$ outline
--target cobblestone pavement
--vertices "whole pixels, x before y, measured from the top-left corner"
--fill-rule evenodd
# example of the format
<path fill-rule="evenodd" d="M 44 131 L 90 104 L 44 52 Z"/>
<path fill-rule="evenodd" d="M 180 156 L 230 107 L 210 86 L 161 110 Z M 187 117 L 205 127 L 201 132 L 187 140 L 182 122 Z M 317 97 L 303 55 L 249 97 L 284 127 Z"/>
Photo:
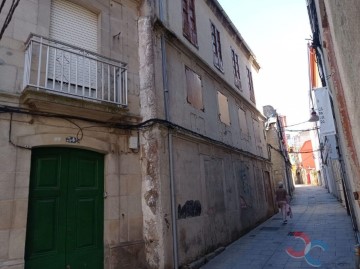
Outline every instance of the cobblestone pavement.
<path fill-rule="evenodd" d="M 248 269 L 269 268 L 273 269 L 290 268 L 304 268 L 355 269 L 355 263 L 354 246 L 356 242 L 351 220 L 343 206 L 330 194 L 323 187 L 305 186 L 298 185 L 291 203 L 293 218 L 289 220 L 287 224 L 282 224 L 280 212 L 227 247 L 224 252 L 217 256 L 208 263 L 201 267 L 201 269 Z"/>

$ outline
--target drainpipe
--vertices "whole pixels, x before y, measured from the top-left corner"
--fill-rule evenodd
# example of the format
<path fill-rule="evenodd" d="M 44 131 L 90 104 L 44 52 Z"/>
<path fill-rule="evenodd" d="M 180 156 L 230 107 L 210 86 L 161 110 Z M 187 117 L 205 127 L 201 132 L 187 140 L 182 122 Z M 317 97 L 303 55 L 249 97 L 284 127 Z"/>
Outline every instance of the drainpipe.
<path fill-rule="evenodd" d="M 171 213 L 172 225 L 173 247 L 173 264 L 174 269 L 178 269 L 178 244 L 177 229 L 176 206 L 176 199 L 175 188 L 174 171 L 173 148 L 172 134 L 169 130 L 168 135 L 169 162 L 170 185 Z M 162 66 L 163 81 L 164 95 L 164 101 L 165 119 L 170 122 L 169 105 L 169 96 L 168 85 L 167 68 L 166 47 L 165 36 L 163 32 L 161 35 L 161 44 Z M 162 23 L 164 23 L 163 0 L 159 0 L 159 16 Z"/>

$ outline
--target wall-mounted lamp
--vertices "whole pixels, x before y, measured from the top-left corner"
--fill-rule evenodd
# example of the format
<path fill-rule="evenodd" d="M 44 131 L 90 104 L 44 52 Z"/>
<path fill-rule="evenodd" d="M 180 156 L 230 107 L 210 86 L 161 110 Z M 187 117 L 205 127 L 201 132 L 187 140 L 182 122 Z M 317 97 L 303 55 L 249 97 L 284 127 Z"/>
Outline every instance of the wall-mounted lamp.
<path fill-rule="evenodd" d="M 314 109 L 315 108 L 312 108 L 311 115 L 310 119 L 307 121 L 311 122 L 315 122 L 319 121 L 319 117 Z"/>

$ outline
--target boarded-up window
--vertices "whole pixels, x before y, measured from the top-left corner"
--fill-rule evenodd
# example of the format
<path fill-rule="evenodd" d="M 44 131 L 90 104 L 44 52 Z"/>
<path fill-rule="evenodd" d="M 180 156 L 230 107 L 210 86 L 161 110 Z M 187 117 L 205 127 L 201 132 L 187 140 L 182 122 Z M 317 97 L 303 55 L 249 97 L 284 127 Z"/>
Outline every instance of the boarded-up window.
<path fill-rule="evenodd" d="M 189 68 L 185 67 L 186 78 L 187 98 L 187 102 L 190 104 L 195 108 L 200 110 L 204 110 L 204 108 L 202 98 L 202 88 L 201 77 L 196 73 Z"/>
<path fill-rule="evenodd" d="M 223 69 L 223 65 L 221 48 L 220 33 L 213 23 L 211 23 L 211 31 L 212 39 L 213 55 L 213 59 L 215 67 L 222 71 Z"/>
<path fill-rule="evenodd" d="M 253 125 L 254 131 L 255 143 L 257 144 L 261 143 L 261 141 L 260 134 L 261 136 L 259 122 L 255 119 L 253 119 Z"/>
<path fill-rule="evenodd" d="M 248 127 L 246 119 L 246 111 L 240 108 L 238 110 L 239 120 L 241 135 L 241 139 L 248 140 L 249 140 L 249 134 Z"/>
<path fill-rule="evenodd" d="M 254 102 L 252 103 L 255 103 L 255 97 L 253 85 L 252 73 L 248 67 L 247 66 L 247 71 L 248 81 L 250 96 L 250 100 Z"/>
<path fill-rule="evenodd" d="M 195 7 L 195 3 L 194 5 L 195 0 L 182 0 L 183 21 L 183 34 L 193 45 L 197 46 L 197 33 L 196 26 Z"/>
<path fill-rule="evenodd" d="M 230 119 L 229 110 L 228 99 L 226 96 L 219 92 L 217 92 L 218 98 L 219 115 L 220 121 L 228 125 L 230 125 Z"/>
<path fill-rule="evenodd" d="M 221 213 L 225 210 L 224 189 L 224 185 L 223 180 L 225 177 L 223 160 L 219 158 L 204 158 L 205 182 L 207 196 L 208 200 L 207 201 L 208 211 L 211 215 L 215 213 Z"/>
<path fill-rule="evenodd" d="M 238 56 L 234 50 L 235 49 L 231 49 L 232 59 L 233 64 L 234 82 L 235 86 L 239 89 L 241 89 L 241 84 L 240 73 L 238 60 Z"/>

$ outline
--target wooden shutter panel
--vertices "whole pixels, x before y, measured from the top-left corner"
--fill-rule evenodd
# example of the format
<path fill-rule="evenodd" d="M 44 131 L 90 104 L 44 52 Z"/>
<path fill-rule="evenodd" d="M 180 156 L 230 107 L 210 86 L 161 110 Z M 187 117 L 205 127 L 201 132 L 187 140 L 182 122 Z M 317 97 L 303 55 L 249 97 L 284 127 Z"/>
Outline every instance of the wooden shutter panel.
<path fill-rule="evenodd" d="M 190 27 L 191 41 L 193 44 L 197 44 L 197 39 L 196 22 L 195 11 L 194 0 L 188 0 L 189 2 L 189 19 Z"/>
<path fill-rule="evenodd" d="M 190 0 L 182 0 L 183 19 L 183 33 L 185 37 L 190 38 L 190 32 L 189 15 L 188 1 Z"/>

